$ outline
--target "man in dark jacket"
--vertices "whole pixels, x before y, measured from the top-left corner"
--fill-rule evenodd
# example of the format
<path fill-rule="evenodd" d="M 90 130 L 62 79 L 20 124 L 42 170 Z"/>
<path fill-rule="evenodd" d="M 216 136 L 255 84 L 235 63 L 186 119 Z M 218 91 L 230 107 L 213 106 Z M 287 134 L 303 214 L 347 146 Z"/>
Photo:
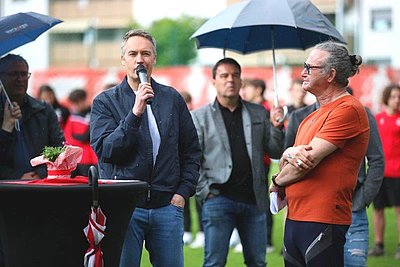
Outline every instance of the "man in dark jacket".
<path fill-rule="evenodd" d="M 120 84 L 98 95 L 93 102 L 91 118 L 91 144 L 99 159 L 99 166 L 104 178 L 135 179 L 147 181 L 149 186 L 147 192 L 139 202 L 133 214 L 127 232 L 119 266 L 140 266 L 143 243 L 145 240 L 147 246 L 153 266 L 183 266 L 183 208 L 187 199 L 194 194 L 199 174 L 200 148 L 196 130 L 185 102 L 178 92 L 172 88 L 158 83 L 150 77 L 156 60 L 156 47 L 154 38 L 148 33 L 141 30 L 131 30 L 125 34 L 121 48 L 121 62 L 126 71 L 126 76 Z M 147 71 L 147 82 L 141 81 L 135 71 L 139 65 L 143 65 Z"/>
<path fill-rule="evenodd" d="M 37 179 L 47 177 L 47 170 L 45 164 L 34 167 L 31 166 L 30 159 L 40 155 L 45 146 L 62 146 L 64 139 L 63 134 L 54 111 L 49 105 L 33 98 L 27 94 L 28 82 L 30 76 L 28 63 L 24 58 L 18 55 L 10 54 L 0 58 L 0 123 L 1 127 L 0 132 L 0 179 Z M 0 241 L 0 267 L 4 266 L 4 262 L 2 250 Z"/>
<path fill-rule="evenodd" d="M 29 160 L 40 155 L 45 146 L 62 146 L 64 139 L 63 133 L 57 120 L 57 117 L 53 109 L 47 104 L 33 98 L 27 94 L 28 82 L 30 76 L 28 64 L 25 59 L 18 55 L 10 54 L 0 59 L 0 79 L 4 87 L 0 93 L 0 179 L 8 179 L 43 178 L 47 176 L 46 165 L 40 165 L 36 167 L 32 167 Z M 13 105 L 12 109 L 7 97 L 8 96 Z"/>

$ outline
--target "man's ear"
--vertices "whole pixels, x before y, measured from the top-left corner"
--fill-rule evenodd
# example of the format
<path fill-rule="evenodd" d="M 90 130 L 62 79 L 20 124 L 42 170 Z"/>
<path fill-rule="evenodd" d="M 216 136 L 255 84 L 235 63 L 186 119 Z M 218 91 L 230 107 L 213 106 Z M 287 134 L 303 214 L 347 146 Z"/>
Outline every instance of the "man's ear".
<path fill-rule="evenodd" d="M 124 58 L 125 57 L 121 55 L 120 59 L 121 57 L 121 65 L 124 66 L 126 65 Z"/>
<path fill-rule="evenodd" d="M 333 82 L 337 74 L 336 69 L 331 68 L 328 73 L 328 81 L 329 83 Z"/>

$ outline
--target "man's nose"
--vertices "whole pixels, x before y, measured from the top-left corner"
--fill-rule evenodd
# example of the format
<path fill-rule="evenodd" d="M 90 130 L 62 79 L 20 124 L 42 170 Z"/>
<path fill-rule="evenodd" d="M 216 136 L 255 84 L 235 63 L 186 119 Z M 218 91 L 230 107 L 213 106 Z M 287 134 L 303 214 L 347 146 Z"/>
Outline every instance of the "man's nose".
<path fill-rule="evenodd" d="M 136 56 L 136 60 L 138 64 L 143 63 L 144 62 L 143 57 L 144 56 L 140 53 L 139 52 Z"/>

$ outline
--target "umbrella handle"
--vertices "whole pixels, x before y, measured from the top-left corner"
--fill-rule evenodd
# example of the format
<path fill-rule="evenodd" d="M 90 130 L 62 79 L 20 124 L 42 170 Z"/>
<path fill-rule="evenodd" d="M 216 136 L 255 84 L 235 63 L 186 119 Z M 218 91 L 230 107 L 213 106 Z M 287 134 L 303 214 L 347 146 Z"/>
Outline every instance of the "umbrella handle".
<path fill-rule="evenodd" d="M 88 173 L 88 181 L 90 186 L 91 184 L 92 188 L 92 204 L 94 208 L 97 208 L 99 206 L 98 187 L 98 180 L 99 176 L 97 168 L 94 166 L 90 166 Z"/>
<path fill-rule="evenodd" d="M 0 81 L 0 92 L 2 92 L 3 91 L 7 100 L 7 101 L 9 104 L 12 112 L 14 108 L 14 106 L 9 97 L 7 93 L 1 80 Z M 15 123 L 15 129 L 18 131 L 20 131 L 20 127 L 19 120 L 16 120 Z"/>

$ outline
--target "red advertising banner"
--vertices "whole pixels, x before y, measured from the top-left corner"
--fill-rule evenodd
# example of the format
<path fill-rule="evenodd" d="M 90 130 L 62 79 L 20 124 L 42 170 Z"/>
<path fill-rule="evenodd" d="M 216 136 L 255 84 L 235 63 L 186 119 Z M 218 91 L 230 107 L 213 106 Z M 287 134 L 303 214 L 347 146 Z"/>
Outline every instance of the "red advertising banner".
<path fill-rule="evenodd" d="M 33 73 L 30 86 L 30 94 L 36 98 L 39 86 L 43 84 L 48 84 L 53 87 L 59 100 L 68 105 L 66 101 L 68 94 L 73 90 L 79 88 L 87 90 L 90 101 L 99 93 L 113 84 L 118 83 L 123 79 L 125 75 L 124 71 L 117 69 L 51 69 L 43 71 L 37 71 Z M 216 93 L 212 83 L 211 67 L 192 67 L 184 66 L 179 67 L 156 68 L 153 73 L 152 77 L 159 82 L 176 88 L 179 92 L 186 91 L 190 93 L 193 99 L 193 107 L 196 108 L 214 100 Z M 382 89 L 390 83 L 400 83 L 400 69 L 395 69 L 388 67 L 366 66 L 362 66 L 360 73 L 351 78 L 349 86 L 353 89 L 355 96 L 365 105 L 371 108 L 374 113 L 380 111 L 381 107 L 380 101 Z M 289 91 L 292 80 L 297 78 L 301 78 L 302 67 L 278 67 L 277 74 L 278 93 L 281 104 L 290 104 L 291 98 Z M 244 67 L 242 71 L 242 78 L 259 78 L 264 80 L 267 85 L 265 96 L 272 104 L 273 94 L 273 75 L 271 67 Z M 306 99 L 307 103 L 311 103 L 315 100 L 311 94 Z"/>

